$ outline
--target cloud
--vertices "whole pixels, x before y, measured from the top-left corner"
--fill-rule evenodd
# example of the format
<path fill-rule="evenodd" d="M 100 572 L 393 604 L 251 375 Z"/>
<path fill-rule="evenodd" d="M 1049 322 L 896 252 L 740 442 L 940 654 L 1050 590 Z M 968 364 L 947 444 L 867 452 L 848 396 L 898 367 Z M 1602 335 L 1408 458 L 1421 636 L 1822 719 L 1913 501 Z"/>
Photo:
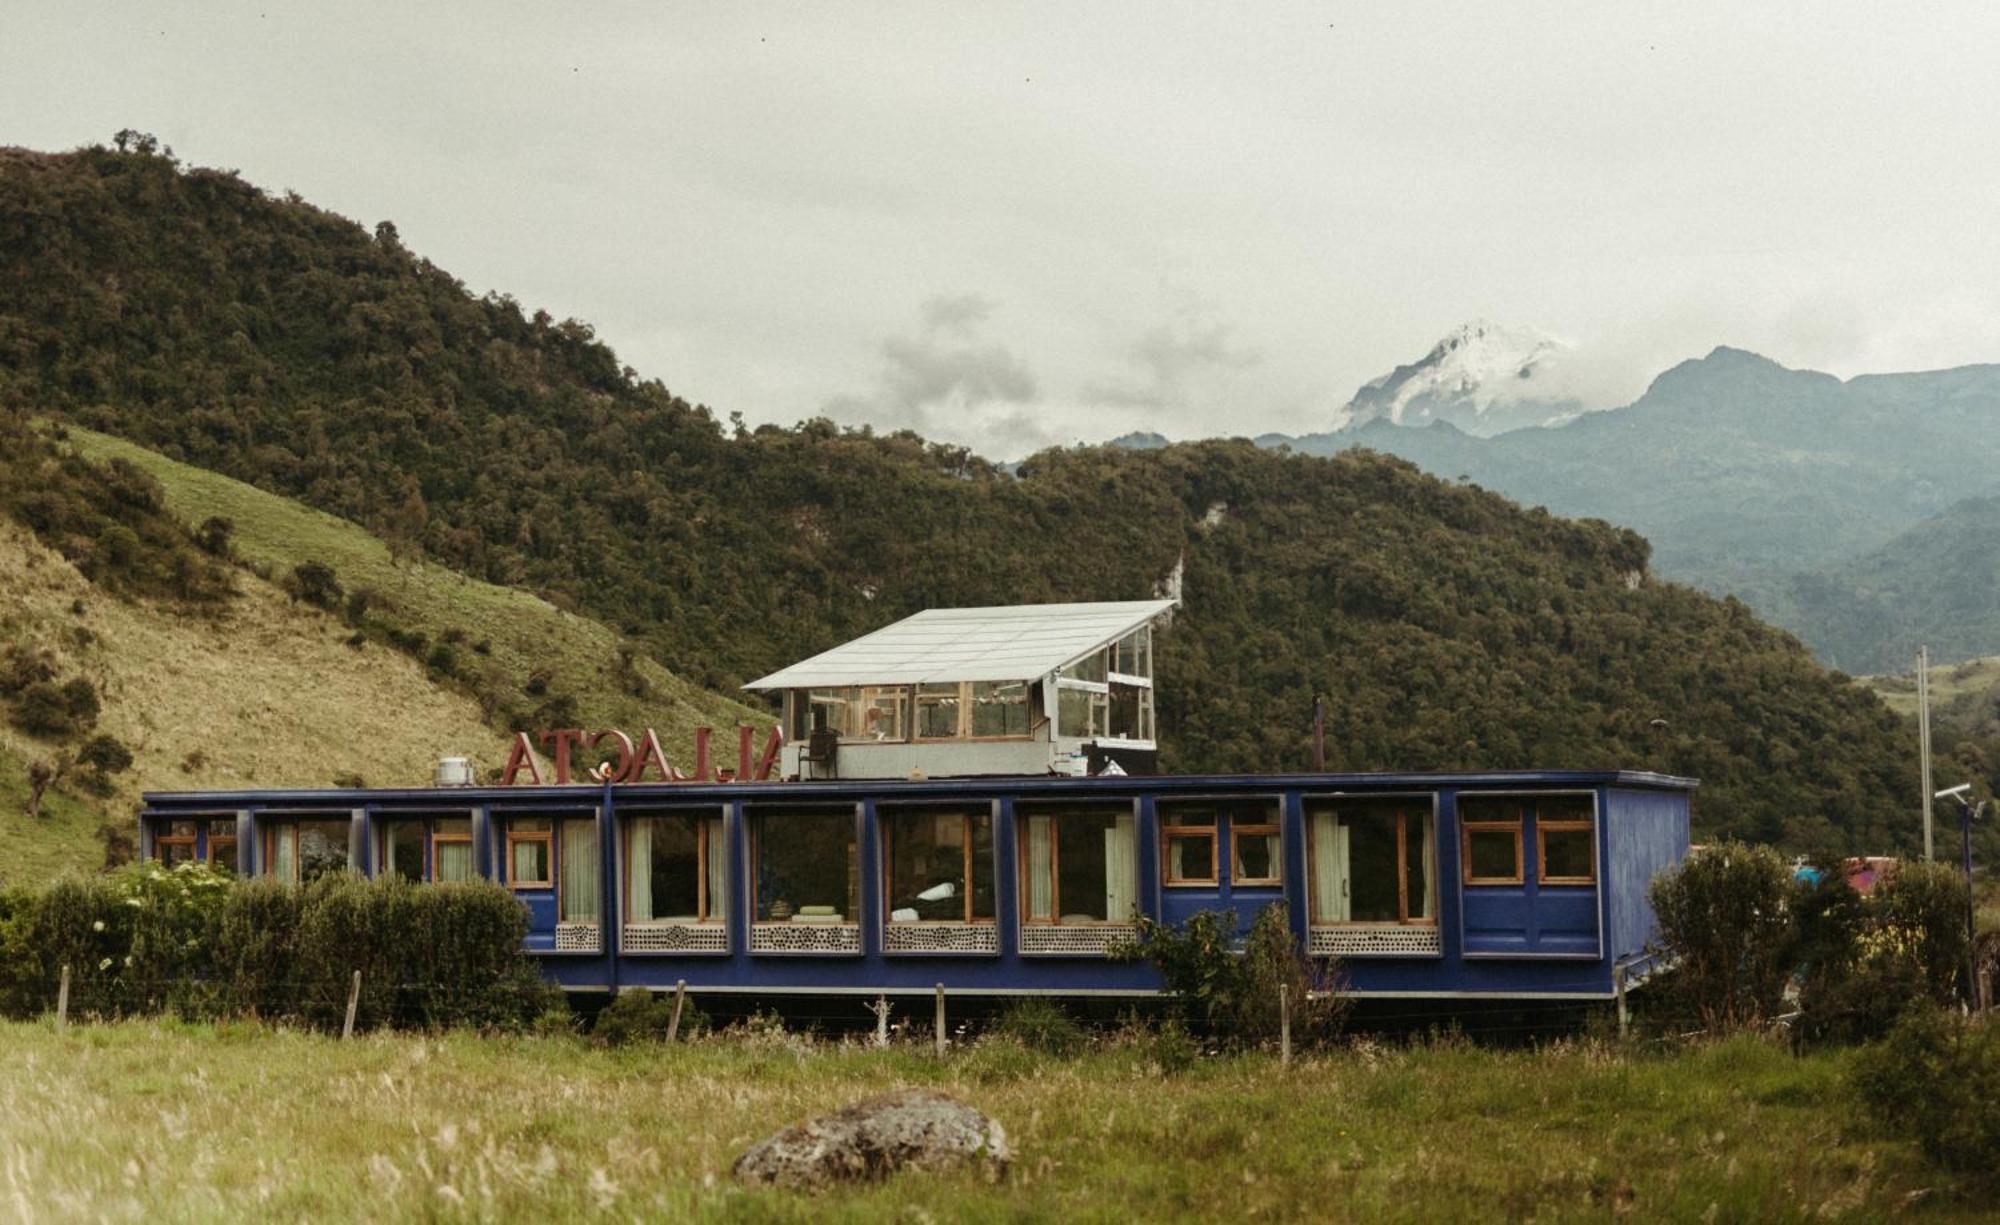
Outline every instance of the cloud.
<path fill-rule="evenodd" d="M 1147 330 L 1129 347 L 1127 358 L 1137 369 L 1137 377 L 1127 376 L 1092 384 L 1085 389 L 1084 398 L 1119 407 L 1184 410 L 1196 399 L 1215 392 L 1216 376 L 1247 369 L 1262 363 L 1263 355 L 1256 350 L 1231 346 L 1232 327 L 1219 322 L 1184 319 Z"/>
<path fill-rule="evenodd" d="M 912 429 L 927 437 L 966 443 L 993 455 L 996 443 L 1013 447 L 1019 439 L 1045 446 L 1049 435 L 1026 408 L 1037 399 L 1039 383 L 1026 361 L 1005 344 L 986 341 L 982 334 L 997 305 L 977 294 L 934 296 L 921 304 L 916 332 L 886 338 L 880 345 L 881 366 L 873 389 L 866 394 L 835 397 L 824 404 L 826 414 L 842 421 L 865 421 L 885 429 Z M 1007 457 L 1027 452 L 1006 449 L 997 453 Z M 1007 406 L 1024 406 L 1012 412 L 1001 411 Z"/>

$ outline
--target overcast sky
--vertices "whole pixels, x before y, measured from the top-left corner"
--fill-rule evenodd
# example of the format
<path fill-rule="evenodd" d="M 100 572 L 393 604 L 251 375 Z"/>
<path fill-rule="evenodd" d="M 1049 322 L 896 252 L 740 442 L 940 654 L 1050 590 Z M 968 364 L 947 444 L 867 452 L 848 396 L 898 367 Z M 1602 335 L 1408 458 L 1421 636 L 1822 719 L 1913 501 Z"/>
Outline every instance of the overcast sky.
<path fill-rule="evenodd" d="M 230 168 L 369 225 L 391 218 L 407 244 L 468 283 L 591 323 L 627 364 L 719 412 L 788 423 L 819 413 L 970 442 L 996 457 L 1148 427 L 1176 437 L 1317 429 L 1355 390 L 1474 316 L 1545 329 L 1576 342 L 1592 399 L 1623 403 L 1663 367 L 1724 342 L 1839 374 L 2000 361 L 2000 5 L 1511 3 L 951 5 L 418 4 L 314 6 L 0 1 L 0 142 L 66 150 L 131 126 L 156 133 L 189 163 Z"/>

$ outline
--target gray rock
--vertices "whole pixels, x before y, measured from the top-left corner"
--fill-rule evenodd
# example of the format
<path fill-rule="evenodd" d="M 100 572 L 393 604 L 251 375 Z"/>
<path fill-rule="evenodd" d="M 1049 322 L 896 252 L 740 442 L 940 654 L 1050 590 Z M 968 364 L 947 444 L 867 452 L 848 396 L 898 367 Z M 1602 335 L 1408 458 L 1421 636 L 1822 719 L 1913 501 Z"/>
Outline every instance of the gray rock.
<path fill-rule="evenodd" d="M 914 1088 L 874 1098 L 786 1129 L 753 1145 L 734 1163 L 733 1177 L 750 1186 L 770 1185 L 811 1190 L 837 1183 L 880 1179 L 905 1168 L 940 1169 L 962 1164 L 984 1165 L 993 1177 L 1004 1173 L 1011 1154 L 1002 1124 L 939 1091 Z"/>

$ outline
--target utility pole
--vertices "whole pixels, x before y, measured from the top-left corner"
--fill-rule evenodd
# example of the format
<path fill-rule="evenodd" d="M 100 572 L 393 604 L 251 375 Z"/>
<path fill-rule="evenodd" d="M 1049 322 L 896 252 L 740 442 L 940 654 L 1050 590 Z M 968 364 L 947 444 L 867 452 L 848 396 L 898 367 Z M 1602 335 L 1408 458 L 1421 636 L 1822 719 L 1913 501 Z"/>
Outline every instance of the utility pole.
<path fill-rule="evenodd" d="M 1920 646 L 1917 661 L 1917 689 L 1919 709 L 1920 769 L 1922 808 L 1923 855 L 1926 862 L 1934 859 L 1932 806 L 1933 802 L 1930 720 L 1928 689 L 1928 644 Z"/>
<path fill-rule="evenodd" d="M 1313 768 L 1316 773 L 1325 773 L 1325 738 L 1324 697 L 1316 693 L 1313 703 Z"/>

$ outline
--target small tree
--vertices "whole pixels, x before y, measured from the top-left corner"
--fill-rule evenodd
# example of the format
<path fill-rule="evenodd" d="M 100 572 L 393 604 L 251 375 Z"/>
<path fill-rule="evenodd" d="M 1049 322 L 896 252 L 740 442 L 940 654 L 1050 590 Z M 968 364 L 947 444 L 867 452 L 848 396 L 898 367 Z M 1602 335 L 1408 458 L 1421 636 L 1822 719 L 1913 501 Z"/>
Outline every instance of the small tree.
<path fill-rule="evenodd" d="M 1280 1031 L 1280 986 L 1289 994 L 1293 1035 L 1306 1044 L 1333 1035 L 1345 1013 L 1347 1001 L 1337 993 L 1333 966 L 1316 966 L 1303 956 L 1283 907 L 1275 903 L 1261 911 L 1239 947 L 1235 911 L 1200 911 L 1178 926 L 1140 917 L 1137 941 L 1114 954 L 1127 960 L 1149 960 L 1157 969 L 1179 1015 L 1231 1045 L 1252 1045 L 1275 1038 Z"/>
<path fill-rule="evenodd" d="M 1710 1031 L 1721 1032 L 1757 1024 L 1775 1015 L 1792 966 L 1794 945 L 1793 874 L 1774 849 L 1729 841 L 1709 848 L 1655 877 L 1649 895 L 1659 926 L 1661 942 L 1674 960 L 1674 982 Z"/>
<path fill-rule="evenodd" d="M 283 584 L 291 598 L 328 611 L 336 611 L 340 606 L 344 592 L 331 565 L 316 561 L 308 561 L 296 565 Z"/>
<path fill-rule="evenodd" d="M 1908 860 L 1899 862 L 1875 890 L 1871 899 L 1880 927 L 1876 939 L 1883 954 L 1908 963 L 1933 1001 L 1943 1006 L 1952 1003 L 1968 956 L 1964 882 L 1958 871 L 1944 862 Z"/>

